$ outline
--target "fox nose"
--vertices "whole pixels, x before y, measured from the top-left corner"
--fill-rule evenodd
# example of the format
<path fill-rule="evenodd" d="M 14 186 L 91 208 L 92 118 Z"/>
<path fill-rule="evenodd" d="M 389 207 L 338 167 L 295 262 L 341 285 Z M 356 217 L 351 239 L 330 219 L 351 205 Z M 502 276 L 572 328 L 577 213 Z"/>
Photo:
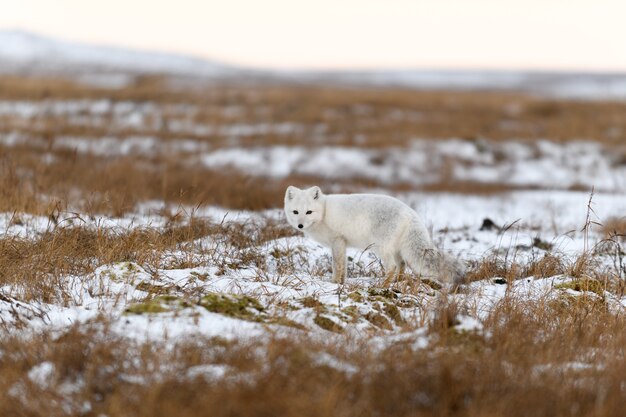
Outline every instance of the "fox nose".
<path fill-rule="evenodd" d="M 301 229 L 303 228 L 303 224 L 298 224 L 298 228 Z"/>

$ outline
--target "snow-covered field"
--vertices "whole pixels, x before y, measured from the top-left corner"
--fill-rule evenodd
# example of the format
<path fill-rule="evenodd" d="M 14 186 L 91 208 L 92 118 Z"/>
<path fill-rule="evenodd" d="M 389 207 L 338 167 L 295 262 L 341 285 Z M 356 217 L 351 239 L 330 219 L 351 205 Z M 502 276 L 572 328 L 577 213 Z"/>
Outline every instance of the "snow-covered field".
<path fill-rule="evenodd" d="M 156 255 L 152 262 L 118 262 L 96 265 L 92 273 L 57 277 L 66 294 L 48 302 L 19 300 L 23 295 L 23 284 L 6 285 L 1 289 L 3 298 L 0 318 L 6 329 L 13 331 L 13 324 L 20 322 L 22 333 L 47 327 L 60 330 L 104 315 L 112 321 L 114 329 L 126 337 L 156 339 L 183 337 L 198 334 L 231 338 L 258 336 L 279 331 L 308 331 L 323 337 L 329 330 L 315 321 L 317 317 L 327 318 L 349 334 L 380 333 L 377 343 L 406 332 L 406 322 L 412 330 L 425 326 L 441 293 L 423 285 L 418 291 L 405 286 L 418 283 L 412 279 L 398 285 L 398 292 L 393 294 L 392 301 L 400 315 L 374 323 L 363 317 L 376 313 L 385 316 L 372 295 L 384 290 L 379 288 L 383 274 L 380 263 L 371 253 L 352 250 L 350 254 L 349 279 L 344 287 L 329 281 L 330 255 L 328 250 L 299 235 L 278 238 L 232 252 L 232 245 L 210 234 Z M 621 194 L 594 194 L 588 210 L 589 194 L 581 192 L 554 192 L 531 191 L 492 196 L 470 196 L 404 193 L 398 196 L 417 210 L 425 220 L 437 245 L 473 265 L 492 255 L 506 264 L 518 263 L 525 265 L 551 254 L 561 257 L 564 263 L 573 264 L 586 251 L 592 251 L 600 269 L 617 278 L 624 277 L 610 244 L 597 246 L 605 237 L 597 224 L 626 213 L 626 201 Z M 29 215 L 3 214 L 0 220 L 3 239 L 38 240 L 45 234 L 75 228 L 117 234 L 143 229 L 166 230 L 169 220 L 157 214 L 160 203 L 153 202 L 122 218 L 93 217 L 72 213 L 64 214 L 55 225 L 49 218 Z M 453 296 L 467 309 L 465 313 L 477 325 L 506 293 L 519 292 L 525 297 L 556 297 L 564 291 L 554 287 L 574 279 L 565 273 L 548 277 L 531 276 L 509 283 L 496 276 L 470 284 L 465 291 Z M 266 227 L 268 219 L 279 225 L 285 223 L 282 211 L 240 212 L 208 207 L 193 211 L 193 219 L 221 225 L 242 224 L 249 228 Z M 243 310 L 241 316 L 211 311 L 211 306 L 203 300 L 216 294 L 225 297 L 252 297 L 255 301 Z M 607 293 L 611 308 L 620 309 L 626 305 L 626 299 Z M 480 230 L 486 217 L 499 226 L 491 229 Z M 355 309 L 356 318 L 341 312 L 346 309 Z M 186 260 L 194 267 L 176 268 Z M 252 252 L 262 260 L 249 261 Z M 306 299 L 315 299 L 314 306 L 307 305 Z M 595 223 L 583 230 L 589 221 Z"/>
<path fill-rule="evenodd" d="M 626 214 L 626 200 L 621 192 L 519 191 L 489 195 L 405 192 L 377 188 L 370 191 L 395 195 L 413 207 L 424 219 L 437 245 L 468 264 L 470 283 L 455 289 L 409 275 L 390 287 L 382 286 L 383 269 L 373 254 L 350 249 L 346 284 L 330 283 L 331 260 L 329 251 L 287 227 L 282 210 L 241 211 L 209 206 L 184 207 L 157 201 L 142 202 L 121 218 L 69 210 L 46 216 L 16 212 L 0 214 L 3 280 L 0 290 L 0 329 L 9 342 L 0 349 L 3 356 L 16 349 L 29 352 L 31 344 L 51 343 L 49 347 L 21 359 L 17 375 L 5 378 L 6 398 L 19 411 L 40 404 L 35 398 L 57 398 L 52 406 L 68 415 L 87 415 L 94 410 L 104 412 L 118 394 L 93 393 L 94 384 L 124 385 L 126 400 L 144 398 L 155 386 L 216 393 L 218 388 L 263 392 L 266 378 L 281 378 L 301 384 L 310 377 L 297 373 L 303 369 L 341 379 L 351 393 L 356 380 L 376 381 L 395 366 L 389 355 L 406 355 L 411 365 L 435 379 L 445 376 L 446 353 L 458 355 L 453 369 L 464 370 L 475 348 L 486 354 L 484 366 L 494 366 L 489 350 L 500 356 L 498 379 L 527 366 L 504 348 L 510 344 L 524 346 L 524 355 L 533 355 L 531 381 L 517 377 L 516 391 L 537 383 L 553 384 L 553 378 L 566 377 L 574 386 L 583 371 L 591 378 L 603 378 L 604 372 L 617 359 L 612 350 L 594 354 L 611 329 L 597 336 L 587 327 L 600 325 L 585 316 L 597 314 L 603 324 L 626 314 L 626 297 L 621 287 L 626 274 L 623 236 L 607 239 L 605 224 Z M 562 346 L 564 334 L 588 322 L 582 334 L 594 339 L 591 346 L 583 345 L 554 352 L 552 347 L 537 351 L 519 338 L 532 337 Z M 436 387 L 420 382 L 425 410 L 441 406 Z M 165 393 L 148 400 L 154 405 L 178 399 Z M 527 320 L 540 323 L 534 333 L 522 336 Z M 83 349 L 69 366 L 64 349 Z M 212 405 L 221 413 L 241 400 L 232 400 Z M 283 400 L 274 392 L 260 400 L 261 405 Z M 423 369 L 419 358 L 427 358 L 433 364 Z M 284 366 L 304 355 L 306 362 Z"/>
<path fill-rule="evenodd" d="M 495 144 L 457 140 L 437 141 L 415 140 L 409 148 L 388 148 L 383 151 L 354 148 L 326 147 L 311 149 L 300 147 L 274 147 L 246 149 L 227 149 L 204 153 L 199 156 L 205 165 L 212 168 L 234 167 L 254 175 L 263 175 L 273 177 L 287 177 L 291 175 L 320 175 L 331 179 L 352 178 L 363 178 L 375 180 L 388 184 L 403 183 L 417 185 L 440 181 L 446 165 L 451 167 L 451 172 L 445 172 L 454 181 L 473 181 L 483 183 L 496 183 L 522 187 L 545 187 L 557 189 L 567 189 L 575 187 L 596 188 L 603 191 L 626 191 L 626 167 L 621 161 L 621 156 L 593 142 L 581 142 L 558 144 L 549 141 L 527 142 L 513 141 Z"/>
<path fill-rule="evenodd" d="M 211 110 L 222 117 L 218 123 L 197 122 L 193 119 L 201 112 L 197 105 L 137 103 L 131 101 L 89 100 L 55 100 L 33 101 L 19 100 L 15 101 L 0 101 L 0 119 L 9 120 L 9 125 L 40 130 L 59 120 L 68 125 L 68 129 L 115 130 L 107 135 L 87 136 L 65 134 L 43 137 L 16 130 L 0 132 L 0 144 L 9 147 L 27 146 L 44 152 L 42 158 L 47 164 L 55 160 L 53 152 L 68 151 L 101 157 L 135 156 L 145 158 L 176 154 L 190 166 L 201 166 L 211 169 L 233 168 L 247 174 L 275 179 L 287 179 L 291 176 L 318 176 L 330 182 L 338 180 L 367 180 L 377 182 L 386 187 L 397 185 L 421 186 L 443 182 L 469 182 L 500 185 L 514 188 L 591 189 L 606 192 L 626 192 L 626 151 L 617 138 L 622 132 L 615 127 L 614 144 L 609 146 L 589 139 L 562 143 L 547 139 L 531 140 L 514 139 L 503 141 L 413 138 L 402 144 L 380 148 L 360 147 L 358 136 L 355 146 L 329 145 L 328 125 L 317 122 L 313 126 L 297 122 L 253 123 L 236 120 L 245 113 L 242 107 L 232 106 Z M 238 143 L 261 137 L 287 141 L 293 138 L 303 138 L 299 145 L 274 144 L 240 147 Z M 387 123 L 394 121 L 391 114 L 383 120 Z"/>
<path fill-rule="evenodd" d="M 606 242 L 600 223 L 626 213 L 626 201 L 621 194 L 529 191 L 490 196 L 470 196 L 424 193 L 396 194 L 422 214 L 438 246 L 466 261 L 476 280 L 455 290 L 432 281 L 418 281 L 411 275 L 387 288 L 381 286 L 384 271 L 372 253 L 349 250 L 348 280 L 343 286 L 330 282 L 330 251 L 286 228 L 282 210 L 236 211 L 213 207 L 178 207 L 176 216 L 163 216 L 164 202 L 148 202 L 120 218 L 64 212 L 55 218 L 15 213 L 0 214 L 3 251 L 37 242 L 53 242 L 38 256 L 61 256 L 66 235 L 80 243 L 75 247 L 76 257 L 85 257 L 80 242 L 89 247 L 89 235 L 100 247 L 81 272 L 65 273 L 52 269 L 36 276 L 45 292 L 29 291 L 28 273 L 7 277 L 0 291 L 0 321 L 3 334 L 23 345 L 45 336 L 61 347 L 72 334 L 87 340 L 83 349 L 108 352 L 109 344 L 126 346 L 124 352 L 109 353 L 119 360 L 135 362 L 139 365 L 116 367 L 108 365 L 118 381 L 133 389 L 147 390 L 153 383 L 173 384 L 200 380 L 237 387 L 262 384 L 264 372 L 280 372 L 281 360 L 293 360 L 294 352 L 280 354 L 278 364 L 271 361 L 276 344 L 291 343 L 313 349 L 305 354 L 317 372 L 328 368 L 344 379 L 370 372 L 360 358 L 405 351 L 416 357 L 472 347 L 496 337 L 498 321 L 511 306 L 526 306 L 532 316 L 550 305 L 574 310 L 600 304 L 607 314 L 620 318 L 626 311 L 626 296 L 617 288 L 626 275 L 624 256 L 619 237 Z M 36 354 L 18 379 L 7 378 L 7 398 L 28 409 L 38 391 L 64 400 L 52 404 L 68 415 L 80 415 L 99 408 L 103 398 L 89 390 L 109 373 L 91 375 L 88 371 L 68 371 L 54 347 L 37 360 Z M 576 375 L 581 370 L 605 369 L 603 363 L 586 349 L 575 361 L 569 357 L 534 363 L 533 372 L 543 375 Z M 146 238 L 128 259 L 105 262 L 101 250 L 133 233 L 157 233 L 157 237 Z M 233 355 L 219 359 L 224 346 L 241 349 L 261 368 L 238 369 Z M 35 255 L 22 248 L 19 262 L 25 267 L 47 269 Z M 152 245 L 177 231 L 190 230 L 177 244 L 162 248 Z M 168 360 L 163 364 L 146 366 L 146 345 Z M 192 349 L 207 360 L 176 359 L 177 349 Z M 492 260 L 502 271 L 479 275 L 481 267 Z M 98 354 L 79 361 L 89 370 Z M 496 226 L 485 227 L 484 218 L 490 218 Z M 585 254 L 591 257 L 580 267 Z"/>
<path fill-rule="evenodd" d="M 290 175 L 319 176 L 327 180 L 344 180 L 365 179 L 379 182 L 383 185 L 406 184 L 417 186 L 447 181 L 464 181 L 524 188 L 549 188 L 558 190 L 595 188 L 605 192 L 626 192 L 626 166 L 621 159 L 625 156 L 592 142 L 580 142 L 565 144 L 543 141 L 529 143 L 513 141 L 500 144 L 480 144 L 458 140 L 437 141 L 415 140 L 409 148 L 389 148 L 382 150 L 326 146 L 313 149 L 297 146 L 276 146 L 245 149 L 235 147 L 213 150 L 208 142 L 189 139 L 163 142 L 151 136 L 133 136 L 122 139 L 114 137 L 89 138 L 59 136 L 51 143 L 46 140 L 34 140 L 25 136 L 0 134 L 0 143 L 7 146 L 24 145 L 41 149 L 65 150 L 108 157 L 122 155 L 156 156 L 164 153 L 183 154 L 190 166 L 196 164 L 212 169 L 233 168 L 251 175 L 287 180 Z M 255 129 L 256 134 L 272 132 L 274 128 L 233 125 L 233 137 L 246 136 L 246 130 Z"/>

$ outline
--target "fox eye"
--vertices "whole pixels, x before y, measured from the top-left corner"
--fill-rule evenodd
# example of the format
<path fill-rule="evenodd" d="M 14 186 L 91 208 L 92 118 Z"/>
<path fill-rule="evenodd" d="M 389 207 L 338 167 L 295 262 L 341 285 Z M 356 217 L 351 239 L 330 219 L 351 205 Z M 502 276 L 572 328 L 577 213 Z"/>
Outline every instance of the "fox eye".
<path fill-rule="evenodd" d="M 297 215 L 299 213 L 297 212 L 299 211 L 295 210 L 294 209 L 293 214 Z"/>
<path fill-rule="evenodd" d="M 306 213 L 306 215 L 312 214 L 312 211 L 310 210 L 309 209 Z"/>

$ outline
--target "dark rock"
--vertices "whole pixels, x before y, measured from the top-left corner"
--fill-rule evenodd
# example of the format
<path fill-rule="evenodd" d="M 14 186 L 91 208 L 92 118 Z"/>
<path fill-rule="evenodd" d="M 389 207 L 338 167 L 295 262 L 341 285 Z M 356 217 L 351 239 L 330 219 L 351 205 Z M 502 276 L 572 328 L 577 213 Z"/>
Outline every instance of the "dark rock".
<path fill-rule="evenodd" d="M 502 229 L 494 223 L 490 218 L 485 218 L 479 230 L 482 231 L 490 231 L 494 230 L 499 231 Z"/>

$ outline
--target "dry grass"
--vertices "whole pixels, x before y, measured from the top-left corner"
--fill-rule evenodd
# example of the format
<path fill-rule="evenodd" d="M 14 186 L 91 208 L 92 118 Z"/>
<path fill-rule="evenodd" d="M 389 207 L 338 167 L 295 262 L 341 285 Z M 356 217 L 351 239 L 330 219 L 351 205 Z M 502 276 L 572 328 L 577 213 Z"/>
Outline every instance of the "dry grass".
<path fill-rule="evenodd" d="M 230 208 L 257 210 L 277 207 L 282 200 L 286 187 L 291 184 L 302 185 L 314 182 L 312 178 L 291 178 L 288 184 L 285 180 L 274 181 L 248 175 L 235 170 L 216 170 L 185 165 L 183 160 L 162 160 L 139 163 L 135 157 L 101 158 L 87 155 L 78 157 L 74 154 L 58 154 L 55 161 L 46 165 L 32 157 L 32 149 L 10 149 L 0 147 L 0 158 L 5 160 L 0 167 L 0 211 L 9 212 L 14 211 L 48 215 L 58 204 L 62 209 L 78 210 L 90 214 L 98 213 L 119 216 L 133 211 L 138 203 L 151 200 L 194 206 L 203 205 L 217 205 Z"/>
<path fill-rule="evenodd" d="M 394 89 L 348 89 L 296 86 L 264 86 L 200 85 L 194 89 L 173 89 L 161 77 L 138 77 L 135 84 L 123 89 L 102 89 L 60 80 L 12 77 L 0 77 L 0 101 L 42 104 L 77 103 L 86 107 L 69 114 L 46 110 L 24 117 L 9 113 L 0 115 L 0 135 L 22 138 L 23 142 L 0 146 L 0 210 L 47 214 L 56 207 L 118 216 L 133 210 L 138 202 L 152 200 L 195 206 L 203 204 L 254 210 L 278 207 L 287 183 L 284 179 L 257 178 L 232 169 L 208 169 L 199 162 L 190 163 L 195 152 L 186 150 L 145 152 L 107 156 L 55 145 L 60 138 L 74 137 L 96 143 L 104 137 L 123 139 L 140 136 L 159 140 L 161 144 L 175 143 L 184 138 L 195 140 L 212 150 L 224 147 L 266 146 L 282 144 L 304 146 L 354 146 L 380 149 L 408 146 L 415 138 L 443 139 L 460 138 L 473 141 L 479 149 L 486 141 L 521 138 L 527 141 L 544 138 L 560 141 L 591 139 L 615 148 L 616 155 L 625 154 L 626 124 L 622 116 L 626 110 L 625 103 L 561 101 L 508 93 L 429 92 Z M 346 191 L 382 186 L 400 191 L 413 190 L 419 186 L 400 183 L 388 184 L 355 178 L 332 182 L 322 174 L 289 179 L 289 184 L 300 185 L 318 184 Z M 514 190 L 516 186 L 456 181 L 443 172 L 441 181 L 420 186 L 422 190 L 484 194 Z M 244 135 L 228 133 L 233 126 L 266 126 L 260 130 Z M 212 130 L 203 134 L 190 130 L 177 131 L 174 126 L 211 126 Z M 90 105 L 99 102 L 102 109 L 91 113 Z M 281 126 L 296 126 L 281 133 Z M 128 122 L 138 115 L 141 123 Z"/>
<path fill-rule="evenodd" d="M 496 278 L 501 279 L 504 284 L 529 277 L 540 278 L 548 278 L 563 275 L 580 280 L 593 280 L 601 283 L 603 287 L 622 288 L 626 270 L 623 263 L 624 254 L 619 247 L 615 247 L 613 241 L 607 241 L 600 245 L 593 252 L 584 252 L 573 258 L 556 252 L 548 251 L 542 255 L 532 256 L 528 260 L 517 259 L 512 250 L 506 251 L 504 255 L 497 249 L 483 257 L 471 263 L 464 281 L 469 282 L 489 280 Z M 597 256 L 601 253 L 608 255 L 608 259 L 614 264 L 609 267 L 603 266 Z"/>
<path fill-rule="evenodd" d="M 431 320 L 425 323 L 430 345 L 422 350 L 413 347 L 414 338 L 372 344 L 369 335 L 322 337 L 304 332 L 256 339 L 230 340 L 197 337 L 179 340 L 141 342 L 126 338 L 111 329 L 110 317 L 102 316 L 84 324 L 75 325 L 64 332 L 43 329 L 29 335 L 7 332 L 0 342 L 0 415 L 57 416 L 204 416 L 311 416 L 328 415 L 351 416 L 564 416 L 591 415 L 599 417 L 621 416 L 625 404 L 622 385 L 626 364 L 623 353 L 625 316 L 611 312 L 604 297 L 586 293 L 576 296 L 556 288 L 557 295 L 526 302 L 506 295 L 482 321 L 483 330 L 467 331 L 456 329 L 460 315 L 476 315 L 475 307 L 442 294 Z M 171 213 L 170 224 L 161 230 L 141 229 L 116 234 L 82 227 L 57 227 L 33 240 L 6 238 L 0 241 L 1 285 L 23 286 L 26 298 L 62 303 L 63 276 L 90 273 L 96 266 L 121 261 L 134 261 L 149 270 L 162 267 L 160 257 L 169 250 L 194 251 L 189 244 L 208 236 L 234 259 L 265 270 L 263 244 L 293 232 L 268 219 L 260 223 L 212 223 Z M 570 265 L 552 253 L 525 264 L 510 265 L 488 258 L 477 268 L 484 279 L 499 276 L 512 280 L 524 275 L 549 276 L 565 272 L 578 274 L 579 280 L 564 288 L 594 292 L 610 288 L 586 277 L 594 266 L 585 256 Z M 402 330 L 410 333 L 424 323 L 405 321 Z M 219 266 L 217 254 L 208 252 L 203 262 Z"/>
<path fill-rule="evenodd" d="M 150 272 L 167 267 L 185 268 L 209 264 L 224 269 L 235 266 L 233 258 L 239 268 L 250 264 L 262 268 L 266 261 L 266 255 L 257 248 L 267 241 L 295 234 L 291 228 L 269 219 L 241 223 L 233 222 L 215 223 L 200 219 L 178 218 L 179 224 L 174 223 L 162 229 L 152 228 L 140 228 L 124 231 L 78 226 L 63 226 L 55 227 L 36 238 L 26 238 L 6 236 L 0 239 L 0 286 L 9 286 L 20 295 L 22 301 L 36 300 L 45 302 L 66 304 L 70 299 L 67 276 L 91 276 L 97 267 L 120 262 L 131 262 L 139 264 Z M 213 249 L 203 252 L 198 250 L 192 242 L 208 236 L 217 243 Z M 167 263 L 167 255 L 176 250 L 180 252 L 175 264 Z"/>
<path fill-rule="evenodd" d="M 211 169 L 201 166 L 187 164 L 184 157 L 164 156 L 143 159 L 136 156 L 100 157 L 93 155 L 78 155 L 73 152 L 54 152 L 54 160 L 46 164 L 41 163 L 40 152 L 30 147 L 5 147 L 0 145 L 0 212 L 24 212 L 49 216 L 56 209 L 84 212 L 88 214 L 103 214 L 118 216 L 134 211 L 138 203 L 157 200 L 177 205 L 181 204 L 191 206 L 214 205 L 240 210 L 260 210 L 280 207 L 288 184 L 303 187 L 313 184 L 349 191 L 382 185 L 376 182 L 357 179 L 348 179 L 341 181 L 332 181 L 321 176 L 292 176 L 288 179 L 276 179 L 253 176 L 234 169 Z M 410 188 L 403 184 L 396 184 L 397 190 L 405 190 Z"/>
<path fill-rule="evenodd" d="M 432 341 L 428 348 L 415 351 L 406 343 L 394 343 L 381 350 L 343 338 L 328 343 L 308 336 L 227 342 L 218 338 L 181 341 L 169 348 L 160 342 L 140 343 L 130 341 L 109 330 L 105 321 L 74 328 L 58 338 L 44 332 L 29 338 L 7 337 L 0 340 L 0 351 L 7 352 L 0 361 L 0 414 L 6 415 L 53 416 L 69 415 L 148 416 L 275 416 L 495 416 L 566 416 L 589 415 L 598 417 L 621 416 L 626 405 L 623 393 L 623 376 L 626 371 L 623 349 L 626 340 L 623 333 L 624 317 L 612 315 L 599 303 L 590 301 L 568 304 L 543 302 L 521 303 L 505 298 L 486 321 L 483 332 L 459 332 L 453 326 L 459 306 L 442 306 L 443 319 L 431 323 Z M 38 379 L 32 369 L 44 362 L 51 371 Z M 321 356 L 334 358 L 332 362 L 318 361 Z"/>
<path fill-rule="evenodd" d="M 608 238 L 615 237 L 619 238 L 623 240 L 626 239 L 626 217 L 616 218 L 618 217 L 614 217 L 609 219 L 604 223 L 603 228 L 606 237 Z"/>
<path fill-rule="evenodd" d="M 0 100 L 105 99 L 115 102 L 126 101 L 137 104 L 152 102 L 165 105 L 185 103 L 195 106 L 186 118 L 196 123 L 209 123 L 217 126 L 234 123 L 268 123 L 273 126 L 282 123 L 295 123 L 304 126 L 301 131 L 285 136 L 273 134 L 256 135 L 242 141 L 242 145 L 255 145 L 284 143 L 317 146 L 321 144 L 314 133 L 319 124 L 325 125 L 324 144 L 335 145 L 382 147 L 405 144 L 412 138 L 456 138 L 497 140 L 515 138 L 537 139 L 548 138 L 559 141 L 591 139 L 618 146 L 626 139 L 625 103 L 559 100 L 512 93 L 482 92 L 418 91 L 404 89 L 338 88 L 269 85 L 265 86 L 198 85 L 193 89 L 173 89 L 160 77 L 140 77 L 135 84 L 120 90 L 109 90 L 81 85 L 62 80 L 5 77 L 0 79 Z M 120 129 L 105 123 L 101 128 L 91 127 L 86 132 L 51 115 L 42 120 L 51 123 L 29 124 L 20 127 L 20 131 L 39 136 L 69 134 L 84 134 L 88 136 L 99 136 L 113 133 L 123 136 L 137 132 L 127 127 Z M 146 133 L 167 139 L 174 137 L 168 128 L 170 116 L 166 110 L 161 128 Z M 218 145 L 227 142 L 227 137 L 211 137 L 212 144 Z"/>
<path fill-rule="evenodd" d="M 415 350 L 413 337 L 382 346 L 367 335 L 320 337 L 302 331 L 292 337 L 226 341 L 220 338 L 138 342 L 111 330 L 111 318 L 103 316 L 63 331 L 41 328 L 27 334 L 8 326 L 0 340 L 0 415 L 5 416 L 327 416 L 588 416 L 603 417 L 621 416 L 626 406 L 623 382 L 626 373 L 624 315 L 611 313 L 605 298 L 588 294 L 576 298 L 563 290 L 561 296 L 523 303 L 507 295 L 483 321 L 483 331 L 461 331 L 455 328 L 460 315 L 478 313 L 444 296 L 432 320 L 426 322 L 429 348 Z M 294 252 L 267 252 L 262 244 L 295 232 L 271 219 L 237 223 L 217 223 L 170 211 L 167 226 L 119 231 L 85 226 L 77 216 L 71 225 L 62 216 L 73 209 L 87 216 L 102 213 L 117 216 L 133 211 L 137 204 L 151 199 L 194 207 L 203 204 L 254 210 L 281 206 L 286 181 L 254 178 L 233 170 L 212 170 L 184 163 L 188 154 L 100 156 L 53 148 L 54 141 L 65 134 L 86 137 L 148 135 L 167 141 L 181 138 L 170 127 L 179 114 L 168 108 L 161 116 L 164 122 L 147 129 L 116 125 L 114 112 L 105 113 L 100 126 L 81 126 L 49 113 L 27 121 L 12 117 L 1 118 L 1 133 L 16 133 L 49 145 L 0 146 L 0 212 L 14 213 L 12 222 L 19 225 L 25 212 L 48 217 L 49 229 L 29 239 L 4 235 L 0 240 L 0 287 L 12 289 L 18 300 L 71 304 L 67 278 L 76 275 L 87 282 L 99 266 L 125 262 L 137 263 L 150 273 L 163 268 L 190 268 L 200 264 L 216 266 L 223 271 L 254 267 L 261 275 L 273 261 L 278 274 L 294 276 Z M 626 138 L 625 103 L 558 101 L 515 94 L 312 88 L 293 86 L 212 86 L 191 91 L 169 89 L 160 77 L 143 77 L 124 90 L 102 90 L 65 81 L 0 77 L 0 100 L 104 99 L 117 102 L 193 105 L 186 116 L 191 122 L 217 125 L 296 122 L 304 129 L 287 135 L 259 134 L 239 139 L 234 146 L 286 144 L 365 146 L 375 148 L 404 146 L 414 137 L 500 140 L 512 137 L 566 139 L 590 138 L 618 148 Z M 615 277 L 599 269 L 588 255 L 571 262 L 550 253 L 522 264 L 495 255 L 479 261 L 469 274 L 469 281 L 501 277 L 508 283 L 525 276 L 546 277 L 567 273 L 578 279 L 570 290 L 603 289 L 623 294 L 623 285 L 611 284 Z M 498 185 L 442 182 L 428 186 L 429 190 L 488 193 L 508 190 Z M 211 149 L 233 145 L 225 135 L 199 136 Z M 373 182 L 354 180 L 329 186 L 347 190 L 381 185 Z M 289 179 L 294 185 L 325 184 L 323 176 Z M 624 231 L 622 220 L 606 224 L 607 233 Z M 425 323 L 406 322 L 402 331 L 410 332 Z M 198 250 L 198 240 L 212 241 L 214 246 Z M 327 126 L 322 135 L 315 133 L 318 123 Z M 407 184 L 396 184 L 397 189 L 411 189 Z"/>

